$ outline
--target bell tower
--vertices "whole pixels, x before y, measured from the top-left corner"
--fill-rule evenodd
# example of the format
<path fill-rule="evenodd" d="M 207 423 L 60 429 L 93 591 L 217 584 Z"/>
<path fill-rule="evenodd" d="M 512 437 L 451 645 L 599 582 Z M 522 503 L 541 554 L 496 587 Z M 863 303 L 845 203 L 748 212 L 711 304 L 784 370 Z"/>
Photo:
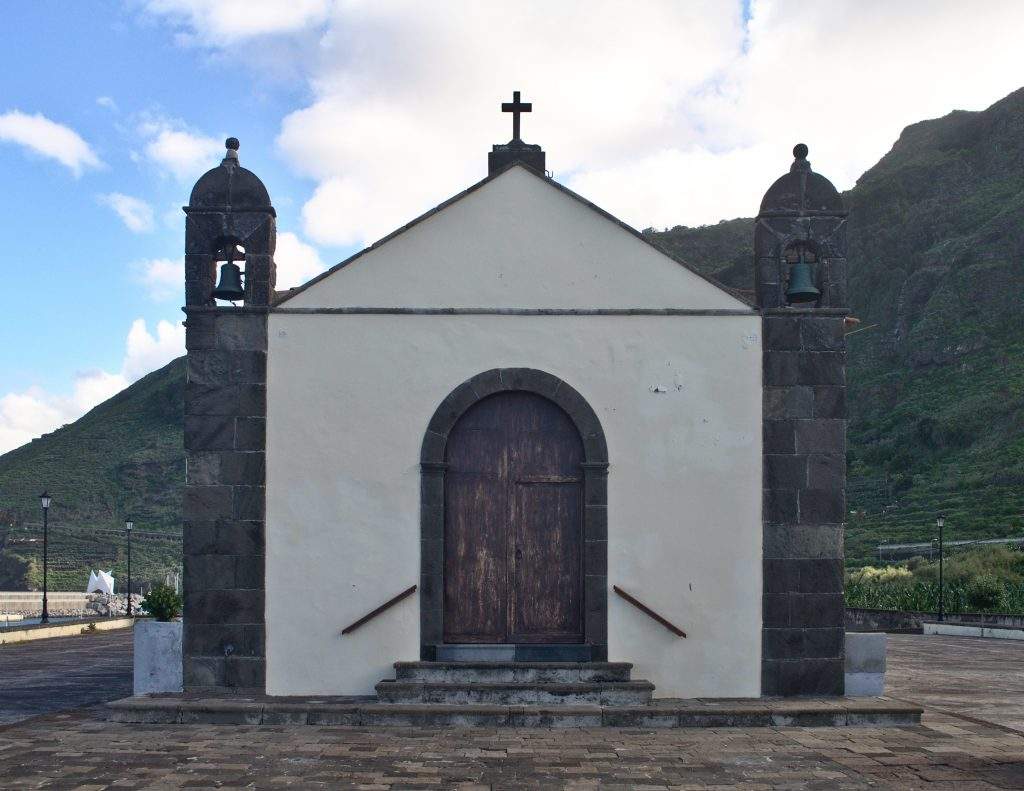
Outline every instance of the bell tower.
<path fill-rule="evenodd" d="M 184 437 L 186 456 L 186 482 L 183 505 L 184 599 L 183 679 L 186 690 L 227 687 L 263 689 L 265 684 L 264 567 L 265 459 L 267 317 L 275 286 L 276 213 L 261 179 L 238 163 L 239 140 L 229 137 L 223 162 L 202 176 L 192 190 L 186 213 L 185 294 L 187 366 Z"/>
<path fill-rule="evenodd" d="M 827 179 L 811 170 L 807 145 L 797 144 L 791 169 L 769 188 L 762 201 L 754 232 L 756 298 L 763 317 L 763 572 L 762 695 L 842 695 L 844 690 L 843 542 L 845 511 L 846 354 L 844 327 L 847 314 L 846 210 L 838 192 Z"/>

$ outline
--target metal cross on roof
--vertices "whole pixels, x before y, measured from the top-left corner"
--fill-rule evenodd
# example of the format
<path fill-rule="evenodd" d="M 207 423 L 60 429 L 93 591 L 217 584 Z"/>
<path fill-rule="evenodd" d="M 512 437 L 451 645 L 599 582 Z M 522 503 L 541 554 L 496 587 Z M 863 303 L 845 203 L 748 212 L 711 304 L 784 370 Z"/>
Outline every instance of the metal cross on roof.
<path fill-rule="evenodd" d="M 513 101 L 510 103 L 506 102 L 501 105 L 502 112 L 509 112 L 513 113 L 513 141 L 521 141 L 520 136 L 520 114 L 526 112 L 532 112 L 532 103 L 524 103 L 520 101 L 520 91 L 513 91 Z"/>

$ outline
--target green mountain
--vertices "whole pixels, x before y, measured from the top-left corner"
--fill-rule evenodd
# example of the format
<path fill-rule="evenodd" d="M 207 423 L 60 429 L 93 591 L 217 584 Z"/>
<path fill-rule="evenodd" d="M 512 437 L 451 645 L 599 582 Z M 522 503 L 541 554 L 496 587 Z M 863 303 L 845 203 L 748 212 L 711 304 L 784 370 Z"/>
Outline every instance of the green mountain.
<path fill-rule="evenodd" d="M 1022 88 L 982 112 L 958 112 L 907 127 L 891 150 L 844 195 L 849 210 L 850 290 L 853 312 L 863 323 L 849 338 L 849 435 L 847 560 L 851 563 L 870 562 L 878 542 L 932 540 L 936 513 L 946 513 L 946 535 L 953 540 L 1021 535 L 1024 528 L 1024 251 L 1024 92 Z M 688 258 L 705 272 L 739 288 L 752 288 L 752 256 L 752 220 L 740 219 L 704 227 L 645 232 L 652 240 Z"/>
<path fill-rule="evenodd" d="M 847 558 L 851 564 L 870 562 L 880 541 L 930 541 L 937 511 L 946 513 L 946 537 L 957 539 L 1021 535 L 1024 523 L 1024 88 L 982 112 L 958 112 L 906 128 L 890 152 L 844 195 L 850 211 L 850 294 L 861 328 L 849 337 L 849 434 Z M 179 359 L 132 385 L 79 420 L 0 457 L 0 590 L 39 580 L 39 492 L 46 486 L 54 497 L 50 520 L 56 587 L 83 588 L 91 567 L 124 569 L 123 516 L 130 513 L 136 519 L 137 539 L 133 541 L 133 576 L 153 580 L 180 566 L 180 505 L 184 471 L 181 430 L 184 363 Z M 648 237 L 731 287 L 752 289 L 752 220 L 740 218 L 702 227 L 644 231 Z"/>
<path fill-rule="evenodd" d="M 0 590 L 41 586 L 42 566 L 40 493 L 45 487 L 53 498 L 49 513 L 50 577 L 52 589 L 84 590 L 90 568 L 114 569 L 121 580 L 126 570 L 125 516 L 131 515 L 136 523 L 132 549 L 133 580 L 162 581 L 167 573 L 181 568 L 180 508 L 184 471 L 182 434 L 185 358 L 181 358 L 150 374 L 73 422 L 0 457 Z"/>

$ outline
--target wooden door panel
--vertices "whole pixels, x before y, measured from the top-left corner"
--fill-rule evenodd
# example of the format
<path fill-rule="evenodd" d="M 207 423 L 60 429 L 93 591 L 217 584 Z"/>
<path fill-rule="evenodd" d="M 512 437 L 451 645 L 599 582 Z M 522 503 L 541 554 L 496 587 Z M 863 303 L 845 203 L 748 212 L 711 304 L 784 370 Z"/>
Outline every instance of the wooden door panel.
<path fill-rule="evenodd" d="M 513 642 L 579 642 L 583 639 L 581 487 L 579 483 L 517 483 L 513 489 L 511 522 L 514 541 L 511 575 L 510 628 Z"/>
<path fill-rule="evenodd" d="M 498 643 L 505 641 L 507 629 L 507 485 L 503 479 L 495 476 L 449 472 L 446 485 L 446 505 L 443 627 L 446 642 L 475 642 Z"/>

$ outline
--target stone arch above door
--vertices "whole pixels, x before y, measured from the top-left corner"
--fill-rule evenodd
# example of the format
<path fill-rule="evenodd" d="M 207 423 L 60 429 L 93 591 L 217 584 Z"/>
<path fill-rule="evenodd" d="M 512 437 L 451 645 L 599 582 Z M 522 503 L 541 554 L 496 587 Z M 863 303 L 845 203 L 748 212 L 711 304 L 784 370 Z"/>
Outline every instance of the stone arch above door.
<path fill-rule="evenodd" d="M 608 459 L 607 443 L 597 415 L 584 398 L 566 382 L 546 372 L 524 368 L 502 368 L 482 372 L 459 385 L 441 402 L 428 424 L 421 450 L 421 578 L 420 583 L 421 659 L 435 659 L 435 647 L 443 642 L 443 584 L 445 505 L 445 453 L 449 435 L 458 420 L 472 405 L 494 394 L 512 391 L 531 392 L 546 398 L 562 409 L 574 424 L 583 442 L 584 566 L 584 643 L 590 646 L 592 661 L 605 661 L 607 657 L 607 481 Z"/>

